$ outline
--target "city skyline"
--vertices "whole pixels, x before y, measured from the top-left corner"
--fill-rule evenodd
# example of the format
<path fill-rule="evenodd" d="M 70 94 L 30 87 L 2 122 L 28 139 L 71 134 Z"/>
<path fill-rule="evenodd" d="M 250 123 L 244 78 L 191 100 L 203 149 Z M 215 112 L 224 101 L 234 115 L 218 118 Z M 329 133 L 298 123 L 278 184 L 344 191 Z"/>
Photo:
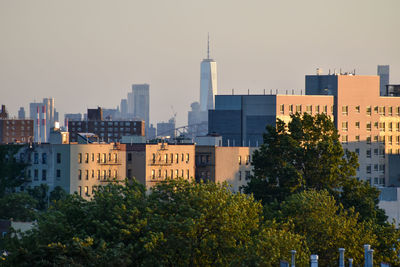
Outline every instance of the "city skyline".
<path fill-rule="evenodd" d="M 399 24 L 396 20 L 396 12 L 400 6 L 399 1 L 352 1 L 321 2 L 317 1 L 287 2 L 283 3 L 258 1 L 245 4 L 233 1 L 204 1 L 200 3 L 176 1 L 160 2 L 121 1 L 117 3 L 98 1 L 56 3 L 51 1 L 0 2 L 0 31 L 2 35 L 0 46 L 0 98 L 14 117 L 21 105 L 28 111 L 28 103 L 48 97 L 54 97 L 61 119 L 64 113 L 82 113 L 88 108 L 96 107 L 115 108 L 133 83 L 150 83 L 151 123 L 166 121 L 173 116 L 170 107 L 172 103 L 177 113 L 177 126 L 185 125 L 190 104 L 199 99 L 199 64 L 206 54 L 205 42 L 210 31 L 212 56 L 218 63 L 218 85 L 220 94 L 230 94 L 234 87 L 236 93 L 260 93 L 277 89 L 281 92 L 304 89 L 304 75 L 315 73 L 316 68 L 322 68 L 325 74 L 334 69 L 346 71 L 356 69 L 357 74 L 376 75 L 376 65 L 391 65 L 391 83 L 400 83 L 400 51 L 396 48 L 400 38 L 397 33 Z"/>

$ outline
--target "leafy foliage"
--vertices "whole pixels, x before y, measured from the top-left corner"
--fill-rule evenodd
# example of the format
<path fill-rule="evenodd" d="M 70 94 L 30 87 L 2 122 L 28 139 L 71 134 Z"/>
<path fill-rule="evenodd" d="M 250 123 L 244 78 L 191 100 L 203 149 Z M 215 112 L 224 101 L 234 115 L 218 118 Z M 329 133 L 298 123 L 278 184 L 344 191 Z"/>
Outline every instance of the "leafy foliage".
<path fill-rule="evenodd" d="M 0 219 L 5 219 L 7 220 L 12 219 L 15 221 L 33 221 L 36 217 L 36 212 L 35 208 L 38 202 L 26 193 L 11 193 L 6 195 L 2 198 L 0 198 Z"/>
<path fill-rule="evenodd" d="M 273 222 L 267 223 L 263 222 L 261 205 L 250 197 L 242 194 L 233 194 L 224 186 L 207 183 L 198 184 L 182 180 L 169 180 L 155 187 L 146 195 L 144 187 L 134 182 L 124 185 L 112 184 L 99 188 L 92 201 L 87 201 L 76 195 L 70 195 L 64 200 L 58 201 L 39 217 L 37 225 L 31 232 L 22 235 L 21 239 L 9 238 L 6 248 L 10 253 L 6 260 L 9 265 L 28 266 L 50 266 L 59 265 L 94 266 L 186 266 L 243 265 L 276 266 L 281 257 L 286 259 L 290 258 L 290 249 L 295 248 L 299 251 L 299 262 L 306 262 L 309 255 L 304 238 Z"/>

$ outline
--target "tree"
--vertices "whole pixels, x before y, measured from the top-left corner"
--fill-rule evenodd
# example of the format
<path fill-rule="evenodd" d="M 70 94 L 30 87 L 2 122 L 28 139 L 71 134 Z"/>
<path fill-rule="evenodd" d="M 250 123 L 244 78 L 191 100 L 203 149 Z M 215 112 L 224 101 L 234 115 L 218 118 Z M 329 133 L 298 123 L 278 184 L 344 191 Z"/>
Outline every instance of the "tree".
<path fill-rule="evenodd" d="M 62 200 L 65 200 L 67 198 L 68 194 L 62 187 L 58 186 L 56 186 L 50 193 L 49 198 L 51 202 Z"/>
<path fill-rule="evenodd" d="M 134 181 L 126 184 L 111 184 L 99 188 L 90 202 L 77 195 L 69 195 L 66 199 L 55 202 L 39 216 L 37 226 L 30 232 L 21 235 L 21 239 L 9 237 L 4 248 L 11 253 L 5 260 L 9 266 L 147 266 L 201 266 L 222 265 L 245 266 L 249 265 L 264 266 L 276 266 L 280 259 L 288 259 L 292 248 L 298 250 L 299 262 L 305 263 L 310 255 L 303 237 L 290 231 L 286 225 L 263 221 L 261 204 L 249 196 L 242 194 L 233 194 L 226 186 L 210 183 L 198 183 L 181 180 L 168 180 L 156 186 L 147 195 L 143 186 Z"/>
<path fill-rule="evenodd" d="M 12 219 L 15 221 L 33 221 L 36 217 L 36 212 L 35 208 L 37 204 L 36 200 L 26 193 L 10 193 L 1 198 L 0 199 L 0 219 L 5 219 L 7 220 Z"/>
<path fill-rule="evenodd" d="M 38 186 L 36 186 L 32 188 L 28 188 L 27 190 L 28 194 L 32 196 L 37 202 L 37 206 L 36 208 L 41 211 L 46 209 L 48 206 L 49 202 L 48 195 L 49 187 L 47 184 L 43 184 L 43 183 Z"/>
<path fill-rule="evenodd" d="M 318 191 L 314 190 L 308 190 L 288 197 L 286 201 L 281 204 L 281 213 L 278 220 L 283 222 L 292 221 L 294 226 L 294 232 L 306 237 L 307 244 L 311 252 L 319 255 L 319 263 L 323 266 L 334 266 L 338 261 L 338 248 L 346 248 L 346 257 L 353 258 L 355 266 L 361 265 L 363 261 L 363 244 L 371 244 L 373 248 L 377 246 L 379 237 L 374 234 L 372 222 L 359 222 L 358 215 L 353 209 L 345 210 L 341 204 L 337 204 L 336 199 L 325 190 Z M 373 257 L 378 261 L 382 255 L 379 252 Z M 394 251 L 392 254 L 397 255 Z"/>
<path fill-rule="evenodd" d="M 0 198 L 4 196 L 6 193 L 14 191 L 16 187 L 20 186 L 27 181 L 25 173 L 25 169 L 27 165 L 24 161 L 16 158 L 17 153 L 22 147 L 22 145 L 0 145 Z"/>
<path fill-rule="evenodd" d="M 278 119 L 275 127 L 269 125 L 266 127 L 267 131 L 263 136 L 264 142 L 259 149 L 254 152 L 253 157 L 254 175 L 243 189 L 247 193 L 252 193 L 256 199 L 260 200 L 267 206 L 275 202 L 281 202 L 291 195 L 309 189 L 326 190 L 347 208 L 354 207 L 356 212 L 360 212 L 360 220 L 373 220 L 383 224 L 386 219 L 383 211 L 377 207 L 379 191 L 366 184 L 355 179 L 356 169 L 358 165 L 357 155 L 353 152 L 344 150 L 339 140 L 339 134 L 329 116 L 322 114 L 312 116 L 306 113 L 302 116 L 298 114 L 291 115 L 291 121 L 286 125 L 282 120 Z"/>

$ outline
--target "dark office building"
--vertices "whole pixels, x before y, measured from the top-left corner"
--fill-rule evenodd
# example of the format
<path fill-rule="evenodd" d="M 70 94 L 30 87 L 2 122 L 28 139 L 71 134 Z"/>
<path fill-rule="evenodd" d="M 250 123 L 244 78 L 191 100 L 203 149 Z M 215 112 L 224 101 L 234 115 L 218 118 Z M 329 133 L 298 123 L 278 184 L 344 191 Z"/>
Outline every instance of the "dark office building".
<path fill-rule="evenodd" d="M 73 121 L 69 122 L 68 129 L 69 134 L 70 132 L 70 142 L 77 142 L 78 139 L 77 136 L 78 133 L 93 133 L 100 137 L 100 141 L 109 142 L 119 142 L 123 136 L 135 135 L 138 136 L 145 136 L 144 121 L 107 121 L 103 120 L 103 112 L 101 108 L 96 109 L 88 109 L 88 121 Z"/>

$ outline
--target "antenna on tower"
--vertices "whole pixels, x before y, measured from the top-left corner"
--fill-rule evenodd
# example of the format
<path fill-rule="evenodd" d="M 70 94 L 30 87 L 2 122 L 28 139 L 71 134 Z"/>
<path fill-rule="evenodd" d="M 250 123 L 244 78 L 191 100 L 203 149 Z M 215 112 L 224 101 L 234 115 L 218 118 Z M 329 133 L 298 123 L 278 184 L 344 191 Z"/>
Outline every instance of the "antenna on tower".
<path fill-rule="evenodd" d="M 207 59 L 211 58 L 209 56 L 209 34 L 208 32 L 208 36 L 207 47 Z"/>

